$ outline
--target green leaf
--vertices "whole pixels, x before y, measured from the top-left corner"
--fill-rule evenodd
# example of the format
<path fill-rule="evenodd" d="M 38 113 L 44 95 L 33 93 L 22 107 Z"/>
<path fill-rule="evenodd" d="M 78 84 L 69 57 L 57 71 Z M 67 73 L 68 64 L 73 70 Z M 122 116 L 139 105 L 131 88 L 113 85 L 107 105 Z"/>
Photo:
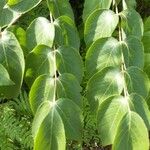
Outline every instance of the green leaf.
<path fill-rule="evenodd" d="M 137 37 L 137 38 L 141 39 L 143 35 L 143 29 L 144 31 L 142 19 L 138 12 L 137 12 L 133 9 L 127 9 L 125 10 L 120 13 L 121 19 L 121 25 L 126 36 L 132 35 Z"/>
<path fill-rule="evenodd" d="M 60 150 L 64 150 L 66 149 L 66 145 L 65 132 L 63 123 L 61 118 L 59 114 L 55 108 L 52 103 L 46 102 L 48 103 L 44 103 L 44 105 L 39 108 L 37 115 L 34 120 L 33 125 L 33 130 L 35 130 L 34 128 L 36 127 L 37 130 L 34 139 L 34 150 L 43 150 L 47 149 L 51 150 L 55 149 Z M 44 110 L 42 107 L 47 108 L 47 110 L 43 111 L 49 114 L 45 115 L 41 109 Z M 38 126 L 38 127 L 35 126 L 39 125 Z M 42 116 L 42 120 L 41 118 Z M 47 106 L 44 106 L 45 105 Z"/>
<path fill-rule="evenodd" d="M 49 47 L 45 45 L 39 45 L 33 49 L 34 50 L 30 52 L 28 56 L 27 54 L 26 63 L 26 67 L 25 80 L 28 86 L 31 87 L 31 86 L 36 78 L 41 75 L 44 74 L 50 74 L 48 75 L 53 76 L 56 70 L 54 70 L 54 51 Z"/>
<path fill-rule="evenodd" d="M 88 45 L 100 38 L 106 37 L 110 37 L 114 31 L 118 23 L 119 19 L 118 15 L 113 12 L 114 11 L 109 10 L 105 10 L 97 9 L 99 10 L 95 10 L 87 19 L 85 23 L 84 36 L 86 44 Z"/>
<path fill-rule="evenodd" d="M 96 9 L 109 9 L 111 5 L 112 1 L 113 0 L 96 0 L 88 1 L 90 0 L 85 0 L 84 4 L 83 17 L 84 23 L 85 21 L 92 12 Z"/>
<path fill-rule="evenodd" d="M 57 102 L 57 110 L 61 117 L 63 121 L 66 134 L 66 137 L 71 140 L 81 141 L 82 139 L 82 114 L 81 116 L 82 112 L 81 110 L 75 103 L 74 104 L 72 100 L 66 99 L 58 99 Z"/>
<path fill-rule="evenodd" d="M 35 114 L 39 106 L 45 101 L 53 101 L 53 100 L 55 93 L 54 94 L 55 90 L 54 79 L 50 77 L 47 75 L 42 75 L 38 77 L 33 84 L 30 91 L 29 96 L 29 100 L 31 109 L 33 112 Z"/>
<path fill-rule="evenodd" d="M 41 104 L 42 105 L 38 108 L 33 124 L 33 134 L 35 138 L 35 145 L 37 140 L 41 139 L 40 137 L 40 136 L 43 136 L 47 131 L 49 136 L 48 136 L 43 139 L 43 141 L 41 140 L 41 144 L 42 142 L 44 146 L 44 140 L 49 141 L 52 137 L 52 140 L 55 140 L 55 138 L 49 135 L 53 134 L 53 132 L 57 132 L 54 130 L 59 130 L 59 128 L 55 122 L 51 121 L 50 125 L 48 120 L 53 120 L 53 118 L 56 118 L 58 119 L 60 123 L 64 126 L 65 132 L 62 136 L 64 136 L 68 138 L 70 140 L 74 140 L 81 141 L 82 135 L 82 117 L 80 108 L 70 100 L 69 99 L 61 98 L 54 102 L 49 102 L 47 101 Z M 41 132 L 39 137 L 39 135 L 39 133 L 41 129 L 44 122 L 48 124 L 50 126 L 56 126 L 56 128 L 52 130 L 46 131 L 50 128 L 48 126 L 42 131 Z M 56 116 L 54 117 L 50 114 L 53 113 L 57 113 L 57 114 L 59 117 Z M 53 143 L 49 142 L 49 143 L 51 146 L 54 142 Z"/>
<path fill-rule="evenodd" d="M 7 4 L 10 5 L 8 6 L 14 5 L 24 0 L 8 0 Z"/>
<path fill-rule="evenodd" d="M 88 82 L 87 85 L 87 98 L 89 102 L 90 106 L 92 110 L 97 110 L 98 104 L 102 103 L 103 101 L 109 97 L 117 94 L 121 94 L 123 88 L 124 82 L 122 74 L 119 69 L 112 67 L 109 67 L 105 68 L 94 75 L 92 77 Z"/>
<path fill-rule="evenodd" d="M 123 8 L 124 10 L 129 9 L 135 9 L 137 4 L 136 1 L 137 0 L 123 0 Z"/>
<path fill-rule="evenodd" d="M 120 122 L 122 118 L 128 110 L 128 103 L 127 99 L 121 96 L 112 96 L 114 97 L 109 97 L 108 99 L 101 103 L 101 104 L 98 111 L 97 122 L 98 129 L 100 138 L 103 146 L 104 146 L 108 145 L 113 144 L 117 129 Z"/>
<path fill-rule="evenodd" d="M 8 0 L 8 3 L 7 3 L 10 8 L 15 11 L 20 13 L 24 13 L 32 9 L 38 5 L 42 0 Z"/>
<path fill-rule="evenodd" d="M 12 98 L 18 96 L 18 95 L 20 91 L 21 86 L 23 78 L 24 70 L 24 58 L 22 50 L 15 36 L 11 32 L 5 31 L 1 33 L 0 42 L 0 63 L 5 67 L 9 74 L 10 78 L 15 84 L 15 85 L 3 87 L 1 87 L 0 92 L 0 97 L 8 98 Z"/>
<path fill-rule="evenodd" d="M 56 52 L 57 68 L 60 74 L 65 73 L 69 73 L 73 74 L 77 78 L 80 83 L 81 83 L 83 75 L 83 63 L 81 58 L 78 52 L 74 49 L 70 47 L 66 46 L 61 46 L 61 48 L 60 46 Z"/>
<path fill-rule="evenodd" d="M 14 82 L 11 80 L 7 71 L 5 68 L 6 67 L 2 67 L 4 66 L 0 64 L 0 86 L 5 86 L 14 85 Z M 0 91 L 1 91 L 1 90 L 0 89 Z"/>
<path fill-rule="evenodd" d="M 9 31 L 13 32 L 20 44 L 24 52 L 24 56 L 26 56 L 28 52 L 26 46 L 26 32 L 23 28 L 18 26 L 19 25 L 12 25 L 12 26 L 8 28 L 8 32 Z"/>
<path fill-rule="evenodd" d="M 150 29 L 148 32 L 144 32 L 144 34 L 142 40 L 144 48 L 144 52 L 149 53 L 150 53 Z"/>
<path fill-rule="evenodd" d="M 79 83 L 75 77 L 76 76 L 71 75 L 73 74 L 63 73 L 65 74 L 60 75 L 58 79 L 57 80 L 57 95 L 59 98 L 64 97 L 68 98 L 74 101 L 74 104 L 75 102 L 78 106 L 82 106 L 81 99 L 82 98 L 80 92 L 81 94 L 82 89 Z"/>
<path fill-rule="evenodd" d="M 146 72 L 150 80 L 150 53 L 145 53 L 145 57 L 144 57 L 145 59 L 145 63 L 144 72 Z"/>
<path fill-rule="evenodd" d="M 34 118 L 32 126 L 32 132 L 33 138 L 35 138 L 37 134 L 41 124 L 42 124 L 43 121 L 49 113 L 51 106 L 52 108 L 52 103 L 48 102 L 50 101 L 45 101 L 43 102 L 39 105 L 39 106 L 37 110 L 38 110 L 35 115 Z"/>
<path fill-rule="evenodd" d="M 64 46 L 57 49 L 59 50 L 53 50 L 47 46 L 43 45 L 40 45 L 36 47 L 35 48 L 27 57 L 26 62 L 26 71 L 25 78 L 27 85 L 28 83 L 29 88 L 37 77 L 43 74 L 48 74 L 53 77 L 56 70 L 54 70 L 54 53 L 56 53 L 56 55 L 57 69 L 60 74 L 65 73 L 71 73 L 76 76 L 79 81 L 81 82 L 83 74 L 83 63 L 81 58 L 78 52 L 72 48 L 70 47 Z M 73 66 L 75 67 L 72 67 Z"/>
<path fill-rule="evenodd" d="M 139 68 L 143 69 L 144 65 L 144 49 L 142 44 L 140 40 L 133 36 L 129 36 L 122 42 L 122 46 L 124 47 L 122 47 L 124 55 L 124 56 L 126 67 L 133 66 L 139 67 Z"/>
<path fill-rule="evenodd" d="M 146 98 L 148 95 L 150 86 L 149 88 L 149 82 L 150 82 L 147 76 L 143 71 L 136 67 L 129 67 L 127 70 L 125 76 L 126 74 L 126 80 L 129 94 L 130 93 L 137 93 L 143 97 L 144 98 Z"/>
<path fill-rule="evenodd" d="M 6 4 L 7 3 L 6 0 L 1 0 L 0 3 L 0 11 L 2 11 L 3 8 Z M 0 13 L 1 13 L 2 12 L 0 12 Z"/>
<path fill-rule="evenodd" d="M 53 101 L 53 99 L 55 96 L 55 83 L 54 85 L 55 81 L 54 78 L 53 78 L 48 75 L 41 75 L 36 79 L 31 88 L 29 95 L 29 99 L 32 111 L 35 113 L 38 107 L 44 101 Z M 56 83 L 57 81 L 56 90 L 57 94 L 57 98 L 61 98 L 62 97 L 71 99 L 75 103 L 80 106 L 81 106 L 81 96 L 80 91 L 81 93 L 81 88 L 78 82 L 74 76 L 70 74 L 63 74 L 57 78 Z"/>
<path fill-rule="evenodd" d="M 133 112 L 128 112 L 121 121 L 118 128 L 117 133 L 115 137 L 115 140 L 113 145 L 112 150 L 148 150 L 149 148 L 149 141 L 148 132 L 146 127 L 141 117 L 137 114 Z"/>
<path fill-rule="evenodd" d="M 150 25 L 149 27 L 150 21 L 150 15 L 149 18 L 148 16 L 144 22 L 144 30 L 145 32 L 150 31 Z"/>
<path fill-rule="evenodd" d="M 112 38 L 104 38 L 96 40 L 89 48 L 86 54 L 85 63 L 86 72 L 86 76 L 88 79 L 94 74 L 104 68 L 110 66 L 117 66 L 119 67 L 121 63 L 121 48 L 119 42 L 115 39 L 111 37 Z"/>
<path fill-rule="evenodd" d="M 50 47 L 52 47 L 55 34 L 55 31 L 54 24 L 49 22 L 46 18 L 42 17 L 38 17 L 40 18 L 36 18 L 30 25 L 27 30 L 27 47 L 30 52 L 34 47 L 36 47 L 38 45 L 42 44 L 46 45 Z"/>
<path fill-rule="evenodd" d="M 67 16 L 62 16 L 58 18 L 57 18 L 54 23 L 56 29 L 55 30 L 55 44 L 61 46 L 61 45 L 65 45 L 73 47 L 78 50 L 79 50 L 80 44 L 80 40 L 77 29 L 72 19 Z"/>
<path fill-rule="evenodd" d="M 148 130 L 150 130 L 150 112 L 148 106 L 146 102 L 140 95 L 134 93 L 132 94 L 131 94 L 129 98 L 130 108 L 133 112 L 134 111 L 139 114 L 144 121 L 146 126 L 147 126 Z"/>
<path fill-rule="evenodd" d="M 12 9 L 7 8 L 3 8 L 5 9 L 1 10 L 0 15 L 0 26 L 1 28 L 5 27 L 10 24 L 17 19 L 20 15 L 20 14 L 16 12 L 11 10 Z"/>
<path fill-rule="evenodd" d="M 47 0 L 47 3 L 50 10 L 50 13 L 51 11 L 55 19 L 56 18 L 57 18 L 61 16 L 65 15 L 69 17 L 74 20 L 74 17 L 72 9 L 68 0 Z"/>

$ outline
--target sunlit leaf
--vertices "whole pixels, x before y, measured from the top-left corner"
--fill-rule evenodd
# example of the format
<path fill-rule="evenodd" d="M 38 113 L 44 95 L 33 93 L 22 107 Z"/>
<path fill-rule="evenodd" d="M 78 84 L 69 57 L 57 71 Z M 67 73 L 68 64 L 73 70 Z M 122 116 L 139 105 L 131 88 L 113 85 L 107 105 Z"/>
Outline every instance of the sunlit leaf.
<path fill-rule="evenodd" d="M 119 19 L 118 15 L 114 13 L 114 12 L 110 10 L 105 10 L 99 9 L 97 10 L 96 10 L 91 14 L 90 15 L 86 21 L 85 23 L 84 34 L 85 41 L 87 45 L 91 44 L 94 40 L 95 41 L 100 38 L 106 37 L 110 37 L 114 31 L 118 23 Z"/>
<path fill-rule="evenodd" d="M 56 144 L 57 142 L 58 143 L 60 139 L 54 138 L 51 137 L 54 136 L 59 136 L 58 131 L 54 131 L 60 129 L 59 130 L 61 131 L 65 130 L 65 133 L 61 132 L 62 136 L 66 138 L 66 137 L 70 139 L 80 141 L 82 136 L 82 120 L 81 111 L 79 107 L 70 100 L 69 99 L 61 98 L 63 99 L 58 99 L 58 100 L 54 102 L 50 102 L 46 101 L 39 107 L 37 113 L 35 114 L 35 118 L 33 124 L 33 133 L 35 141 L 35 145 L 37 148 L 38 150 L 37 144 L 39 147 L 39 139 L 43 146 L 41 147 L 46 146 L 44 141 L 46 141 L 48 145 L 53 147 L 55 144 L 57 148 L 57 146 Z M 42 131 L 43 125 L 44 124 L 48 127 L 43 130 Z M 53 141 L 54 139 L 54 142 L 47 142 L 52 138 Z M 59 124 L 57 126 L 57 122 L 54 121 L 56 118 Z M 61 128 L 59 129 L 59 125 L 61 125 Z M 55 116 L 55 114 L 56 112 L 57 116 Z M 45 134 L 47 134 L 47 135 L 45 138 Z M 44 132 L 45 130 L 46 132 L 46 133 Z M 55 141 L 56 139 L 56 143 L 55 143 Z M 57 133 L 56 135 L 54 134 Z M 52 129 L 53 127 L 53 131 Z"/>
<path fill-rule="evenodd" d="M 43 150 L 47 149 L 51 150 L 55 149 L 60 150 L 65 150 L 66 144 L 65 132 L 63 123 L 61 118 L 59 114 L 55 108 L 51 103 L 47 102 L 48 103 L 44 103 L 39 110 L 37 114 L 35 117 L 33 125 L 34 135 L 34 150 Z M 46 115 L 43 113 L 43 107 L 47 109 L 44 112 L 46 112 Z M 36 129 L 36 130 L 34 129 L 35 127 Z M 42 116 L 42 121 L 41 119 Z M 47 106 L 44 106 L 45 105 Z M 37 126 L 39 127 L 36 127 Z"/>
<path fill-rule="evenodd" d="M 11 9 L 17 12 L 22 13 L 26 12 L 37 6 L 42 0 L 8 0 L 8 7 L 9 5 Z"/>
<path fill-rule="evenodd" d="M 47 19 L 43 17 L 38 17 L 40 18 L 36 18 L 30 25 L 27 30 L 27 47 L 29 51 L 29 52 L 33 50 L 32 49 L 38 45 L 43 44 L 48 45 L 46 46 L 52 47 L 55 34 L 55 31 L 54 24 L 50 23 Z"/>
<path fill-rule="evenodd" d="M 51 77 L 48 75 L 42 75 L 37 78 L 33 84 L 30 91 L 29 98 L 30 103 L 32 111 L 35 113 L 38 107 L 44 101 L 53 101 L 54 97 L 55 99 L 55 93 L 57 96 L 57 98 L 68 98 L 72 100 L 75 103 L 80 106 L 81 106 L 81 96 L 80 91 L 81 93 L 81 88 L 77 80 L 73 75 L 69 74 L 62 74 L 56 81 L 56 86 L 55 83 L 55 79 Z"/>
<path fill-rule="evenodd" d="M 121 94 L 123 88 L 124 82 L 122 74 L 119 69 L 111 67 L 106 67 L 108 68 L 105 68 L 94 75 L 92 77 L 88 82 L 87 85 L 87 98 L 89 102 L 91 109 L 95 111 L 98 106 L 98 104 L 102 103 L 103 101 L 109 97 L 117 94 Z"/>
<path fill-rule="evenodd" d="M 92 44 L 89 48 L 86 54 L 86 59 L 85 63 L 86 71 L 86 77 L 89 78 L 94 74 L 104 68 L 110 66 L 115 66 L 120 67 L 121 61 L 121 46 L 119 42 L 115 39 L 111 37 L 112 38 L 105 38 L 99 39 Z"/>
<path fill-rule="evenodd" d="M 97 123 L 100 139 L 101 137 L 102 145 L 104 146 L 108 145 L 113 144 L 114 140 L 117 130 L 119 124 L 121 120 L 125 114 L 128 110 L 128 103 L 127 99 L 121 96 L 114 96 L 109 98 L 103 102 L 102 103 L 99 108 L 98 113 L 97 119 Z"/>
<path fill-rule="evenodd" d="M 26 59 L 26 67 L 25 80 L 28 86 L 31 87 L 32 84 L 37 77 L 43 74 L 50 74 L 48 75 L 53 76 L 56 70 L 54 70 L 54 51 L 49 47 L 44 45 L 40 45 L 36 47 L 35 47 L 31 53 L 30 52 Z"/>
<path fill-rule="evenodd" d="M 118 127 L 117 133 L 115 137 L 115 140 L 113 145 L 112 150 L 148 150 L 149 148 L 149 143 L 148 132 L 143 120 L 142 119 L 137 113 L 133 112 L 128 112 L 121 121 Z"/>
<path fill-rule="evenodd" d="M 90 0 L 85 0 L 84 4 L 83 17 L 84 22 L 92 12 L 96 9 L 109 9 L 111 5 L 112 1 L 113 0 L 96 0 L 88 1 Z"/>

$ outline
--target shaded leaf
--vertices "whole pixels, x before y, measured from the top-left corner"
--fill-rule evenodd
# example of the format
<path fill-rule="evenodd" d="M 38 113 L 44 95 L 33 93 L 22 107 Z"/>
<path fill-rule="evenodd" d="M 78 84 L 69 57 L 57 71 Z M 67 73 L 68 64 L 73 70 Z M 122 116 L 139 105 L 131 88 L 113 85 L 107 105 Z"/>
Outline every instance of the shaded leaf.
<path fill-rule="evenodd" d="M 60 46 L 56 52 L 57 68 L 60 73 L 60 74 L 65 73 L 70 73 L 74 75 L 78 80 L 80 82 L 82 81 L 83 73 L 83 63 L 81 58 L 79 54 L 76 50 L 71 47 L 65 46 L 61 46 L 61 48 Z"/>
<path fill-rule="evenodd" d="M 150 53 L 145 53 L 145 58 L 144 56 L 145 60 L 144 72 L 146 72 L 150 80 Z"/>
<path fill-rule="evenodd" d="M 59 46 L 65 45 L 73 47 L 78 50 L 79 50 L 80 44 L 80 40 L 77 29 L 72 19 L 67 16 L 62 16 L 58 18 L 54 21 L 55 29 L 56 27 L 55 32 L 55 44 Z"/>
<path fill-rule="evenodd" d="M 128 36 L 122 43 L 122 48 L 124 55 L 124 56 L 126 67 L 135 66 L 140 68 L 143 69 L 144 65 L 144 50 L 142 42 L 140 40 L 133 36 Z"/>
<path fill-rule="evenodd" d="M 14 85 L 14 82 L 11 80 L 7 71 L 3 66 L 3 65 L 0 64 L 0 86 L 5 86 Z"/>
<path fill-rule="evenodd" d="M 133 112 L 134 111 L 139 114 L 144 121 L 146 126 L 147 126 L 148 130 L 150 130 L 150 112 L 148 106 L 146 102 L 140 95 L 136 94 L 131 94 L 129 100 L 130 108 Z"/>
<path fill-rule="evenodd" d="M 148 16 L 144 22 L 144 30 L 145 32 L 150 31 L 150 25 L 149 27 L 150 21 L 150 15 L 149 18 Z"/>
<path fill-rule="evenodd" d="M 144 34 L 142 40 L 144 47 L 144 52 L 149 53 L 150 53 L 150 29 L 148 32 L 144 32 Z"/>
<path fill-rule="evenodd" d="M 47 0 L 48 6 L 54 17 L 55 18 L 57 18 L 61 16 L 65 15 L 73 19 L 74 21 L 74 17 L 72 9 L 68 0 Z"/>
<path fill-rule="evenodd" d="M 2 10 L 5 5 L 6 5 L 7 1 L 5 0 L 1 0 L 0 3 L 0 11 L 3 11 Z M 0 12 L 0 13 L 1 13 L 1 12 Z"/>
<path fill-rule="evenodd" d="M 22 50 L 15 36 L 11 32 L 5 31 L 1 33 L 0 42 L 0 62 L 6 69 L 7 70 L 11 80 L 15 83 L 15 85 L 2 87 L 1 86 L 0 91 L 1 97 L 10 98 L 16 97 L 19 94 L 23 78 L 24 70 L 24 58 Z"/>
<path fill-rule="evenodd" d="M 0 25 L 1 29 L 3 27 L 5 27 L 10 24 L 20 16 L 20 14 L 16 12 L 11 10 L 12 9 L 7 8 L 3 8 L 5 9 L 1 10 L 0 15 Z"/>
<path fill-rule="evenodd" d="M 120 13 L 121 19 L 121 25 L 124 31 L 126 36 L 132 35 L 137 37 L 137 38 L 141 39 L 143 35 L 143 29 L 144 31 L 142 19 L 138 12 L 137 12 L 133 9 L 127 9 L 125 10 Z"/>
<path fill-rule="evenodd" d="M 60 75 L 58 79 L 57 80 L 57 97 L 61 98 L 62 97 L 66 97 L 74 101 L 74 104 L 75 102 L 78 106 L 82 106 L 81 96 L 80 92 L 81 94 L 82 89 L 79 83 L 75 77 L 76 76 L 71 75 L 73 74 L 63 73 L 65 74 Z"/>
<path fill-rule="evenodd" d="M 26 46 L 26 31 L 22 28 L 17 25 L 12 25 L 11 27 L 6 30 L 8 30 L 12 32 L 13 32 L 20 44 L 24 52 L 24 56 L 26 56 L 28 52 Z"/>
<path fill-rule="evenodd" d="M 135 9 L 137 4 L 136 1 L 137 0 L 123 0 L 123 7 L 124 11 L 126 9 Z"/>
<path fill-rule="evenodd" d="M 129 67 L 127 70 L 126 75 L 126 79 L 128 91 L 130 93 L 137 93 L 143 97 L 144 98 L 146 98 L 148 96 L 150 85 L 149 87 L 149 82 L 150 82 L 147 76 L 143 71 L 136 67 Z"/>

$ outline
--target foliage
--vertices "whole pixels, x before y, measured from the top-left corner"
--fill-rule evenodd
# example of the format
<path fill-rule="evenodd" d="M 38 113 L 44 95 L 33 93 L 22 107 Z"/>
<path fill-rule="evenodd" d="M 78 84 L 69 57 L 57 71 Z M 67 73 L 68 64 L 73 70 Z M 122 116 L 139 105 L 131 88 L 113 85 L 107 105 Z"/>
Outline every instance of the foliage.
<path fill-rule="evenodd" d="M 5 150 L 19 149 L 23 149 L 27 150 L 32 149 L 33 145 L 33 140 L 31 132 L 31 122 L 33 117 L 32 116 L 31 111 L 29 105 L 27 94 L 24 92 L 22 92 L 19 97 L 19 98 L 14 99 L 13 101 L 5 102 L 1 102 L 0 108 L 1 106 L 0 117 L 0 130 L 0 149 Z"/>
<path fill-rule="evenodd" d="M 149 59 L 150 55 L 150 27 L 149 29 L 150 17 L 146 18 L 148 13 L 143 13 L 142 10 L 147 10 L 145 5 L 149 5 L 149 2 L 145 0 L 140 1 L 132 0 L 79 0 L 78 2 L 70 0 L 0 0 L 0 96 L 1 100 L 0 105 L 0 149 L 22 149 L 47 150 L 98 149 L 107 149 L 107 147 L 113 150 L 149 150 L 150 113 L 149 109 L 150 105 L 150 63 Z M 140 8 L 141 2 L 144 7 Z"/>

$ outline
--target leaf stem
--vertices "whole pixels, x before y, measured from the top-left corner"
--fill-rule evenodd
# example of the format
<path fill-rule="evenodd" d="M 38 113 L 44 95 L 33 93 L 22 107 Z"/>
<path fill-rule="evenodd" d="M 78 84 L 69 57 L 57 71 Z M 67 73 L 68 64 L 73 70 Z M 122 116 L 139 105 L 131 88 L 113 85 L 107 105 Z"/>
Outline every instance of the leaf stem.
<path fill-rule="evenodd" d="M 19 14 L 16 18 L 12 20 L 10 24 L 8 24 L 8 26 L 3 30 L 6 30 L 10 27 L 16 22 L 18 21 L 18 20 L 22 15 L 23 14 Z"/>
<path fill-rule="evenodd" d="M 54 76 L 54 92 L 53 101 L 55 104 L 56 98 L 56 93 L 57 79 L 57 71 L 56 58 L 56 54 L 55 45 L 53 45 L 53 53 L 54 67 L 54 73 L 55 71 Z M 54 21 L 53 23 L 53 17 L 51 11 L 50 14 L 50 21 L 53 25 Z"/>
<path fill-rule="evenodd" d="M 124 57 L 123 52 L 122 50 L 121 57 L 121 71 L 123 74 L 124 82 L 124 86 L 123 90 L 124 94 L 125 97 L 129 97 L 127 96 L 129 95 L 126 83 L 125 78 L 126 67 Z M 119 34 L 119 39 L 120 45 L 123 39 L 121 26 L 120 21 L 119 19 L 119 32 L 118 30 Z M 115 2 L 115 10 L 117 15 L 119 15 L 119 13 L 116 1 L 114 0 Z"/>

